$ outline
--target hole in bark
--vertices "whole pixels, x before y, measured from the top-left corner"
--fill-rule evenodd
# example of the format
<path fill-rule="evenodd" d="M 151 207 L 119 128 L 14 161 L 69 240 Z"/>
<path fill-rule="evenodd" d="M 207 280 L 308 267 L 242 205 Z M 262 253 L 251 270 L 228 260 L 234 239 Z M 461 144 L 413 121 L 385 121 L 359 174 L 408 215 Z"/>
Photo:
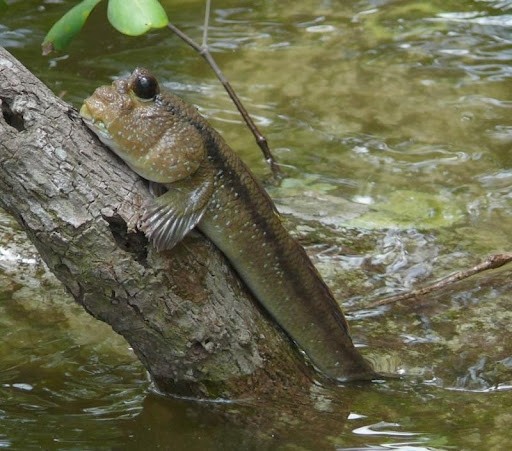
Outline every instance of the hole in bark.
<path fill-rule="evenodd" d="M 3 117 L 7 124 L 14 128 L 20 132 L 25 130 L 25 125 L 24 120 L 22 115 L 13 111 L 10 105 L 6 99 L 0 99 L 0 103 Z"/>
<path fill-rule="evenodd" d="M 204 346 L 201 342 L 197 341 L 193 341 L 192 344 L 191 349 L 193 354 L 196 355 L 196 356 L 205 354 L 206 350 Z"/>
<path fill-rule="evenodd" d="M 135 260 L 145 266 L 147 262 L 147 246 L 148 242 L 146 236 L 141 232 L 128 232 L 127 225 L 125 221 L 118 215 L 108 216 L 103 215 L 103 219 L 105 219 L 109 225 L 109 227 L 114 238 L 119 247 L 125 251 L 133 254 Z"/>

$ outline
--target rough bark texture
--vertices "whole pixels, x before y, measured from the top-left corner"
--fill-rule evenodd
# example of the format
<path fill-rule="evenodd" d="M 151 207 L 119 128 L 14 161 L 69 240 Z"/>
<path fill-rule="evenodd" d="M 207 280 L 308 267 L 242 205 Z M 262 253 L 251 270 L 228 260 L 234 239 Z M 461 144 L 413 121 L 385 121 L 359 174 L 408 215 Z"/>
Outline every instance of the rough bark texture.
<path fill-rule="evenodd" d="M 310 373 L 290 343 L 255 305 L 223 257 L 207 240 L 195 232 L 169 253 L 157 253 L 133 227 L 141 206 L 149 195 L 145 183 L 99 143 L 82 123 L 74 109 L 56 97 L 5 50 L 0 47 L 0 205 L 17 219 L 48 265 L 72 295 L 91 315 L 109 324 L 129 342 L 161 391 L 181 395 L 212 398 L 237 398 L 309 385 Z"/>

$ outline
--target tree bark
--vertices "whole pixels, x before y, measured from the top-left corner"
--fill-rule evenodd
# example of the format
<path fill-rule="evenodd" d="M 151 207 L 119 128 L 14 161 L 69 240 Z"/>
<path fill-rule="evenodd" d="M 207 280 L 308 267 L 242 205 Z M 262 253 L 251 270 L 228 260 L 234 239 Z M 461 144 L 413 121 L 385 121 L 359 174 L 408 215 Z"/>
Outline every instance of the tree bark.
<path fill-rule="evenodd" d="M 9 53 L 0 48 L 0 205 L 17 219 L 47 264 L 79 304 L 94 317 L 107 323 L 126 339 L 149 372 L 158 390 L 168 394 L 206 398 L 238 398 L 258 396 L 272 392 L 274 396 L 287 389 L 310 386 L 311 371 L 291 343 L 258 308 L 220 253 L 200 233 L 193 233 L 170 252 L 157 253 L 134 227 L 140 207 L 150 197 L 145 183 L 122 162 L 103 147 L 83 124 L 75 109 L 56 97 Z"/>

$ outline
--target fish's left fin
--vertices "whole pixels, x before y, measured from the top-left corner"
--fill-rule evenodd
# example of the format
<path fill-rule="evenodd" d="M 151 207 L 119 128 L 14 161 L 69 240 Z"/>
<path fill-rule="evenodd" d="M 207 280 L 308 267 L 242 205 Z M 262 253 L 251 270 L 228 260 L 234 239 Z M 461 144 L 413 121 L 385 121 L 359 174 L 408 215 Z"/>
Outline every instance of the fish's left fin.
<path fill-rule="evenodd" d="M 156 198 L 147 206 L 140 222 L 139 227 L 154 244 L 158 251 L 171 249 L 186 236 L 189 231 L 197 225 L 205 211 L 213 192 L 213 171 L 199 169 L 195 174 L 183 180 L 166 185 L 168 191 Z"/>

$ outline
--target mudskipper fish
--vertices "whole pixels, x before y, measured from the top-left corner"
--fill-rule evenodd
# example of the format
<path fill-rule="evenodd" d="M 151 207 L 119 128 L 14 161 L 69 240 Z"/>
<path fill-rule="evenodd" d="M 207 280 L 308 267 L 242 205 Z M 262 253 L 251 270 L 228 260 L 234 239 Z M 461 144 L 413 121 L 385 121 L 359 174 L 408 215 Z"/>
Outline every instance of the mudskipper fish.
<path fill-rule="evenodd" d="M 99 87 L 84 103 L 80 112 L 86 123 L 104 143 L 126 162 L 136 173 L 153 183 L 162 185 L 168 190 L 154 199 L 142 215 L 141 228 L 159 250 L 171 249 L 195 226 L 222 251 L 253 294 L 277 323 L 307 355 L 315 367 L 329 377 L 338 381 L 375 378 L 375 372 L 353 345 L 346 320 L 339 306 L 302 247 L 286 230 L 272 201 L 255 176 L 196 109 L 171 93 L 160 89 L 157 79 L 146 69 L 138 68 L 128 77 L 116 80 L 109 86 Z"/>

